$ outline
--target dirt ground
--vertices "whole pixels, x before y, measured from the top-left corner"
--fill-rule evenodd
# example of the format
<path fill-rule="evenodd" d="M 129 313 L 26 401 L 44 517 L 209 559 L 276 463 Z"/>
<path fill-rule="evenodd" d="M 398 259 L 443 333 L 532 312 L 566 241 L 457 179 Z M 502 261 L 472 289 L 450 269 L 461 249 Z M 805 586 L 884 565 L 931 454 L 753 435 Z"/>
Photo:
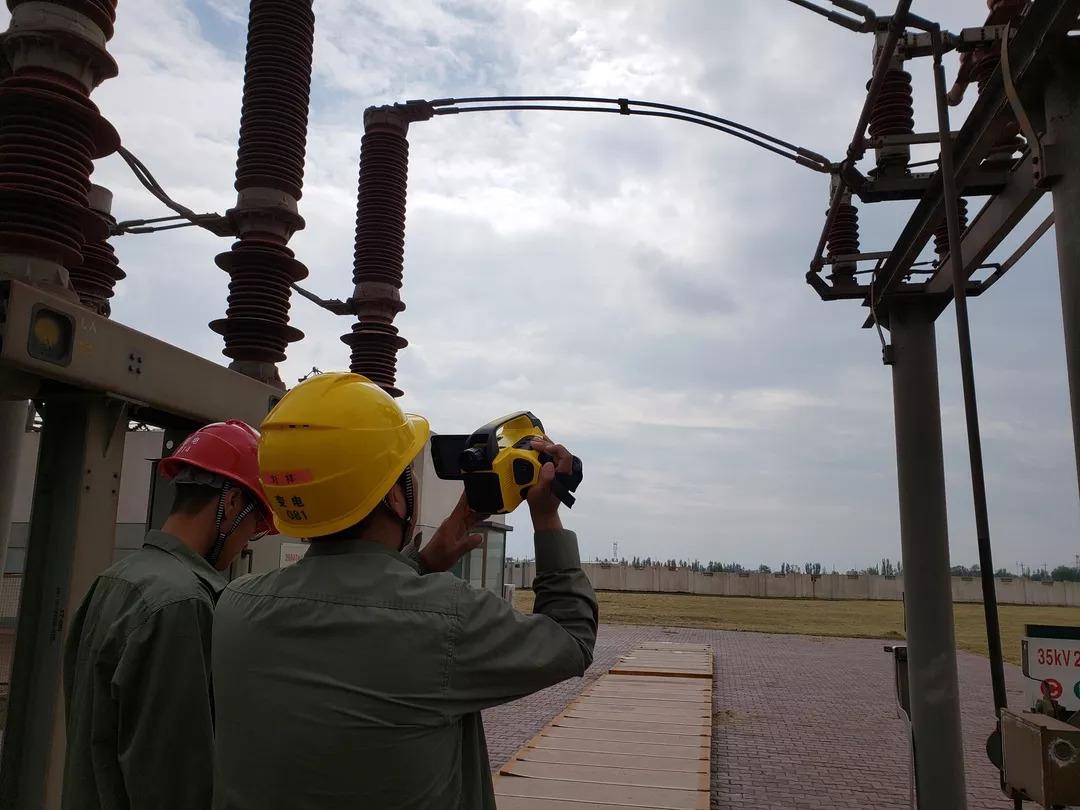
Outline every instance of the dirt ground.
<path fill-rule="evenodd" d="M 683 594 L 599 592 L 600 614 L 603 623 L 733 630 L 800 635 L 882 639 L 904 639 L 903 603 L 888 601 L 839 601 L 699 596 Z M 1013 664 L 1020 664 L 1020 641 L 1026 624 L 1080 625 L 1080 607 L 1050 607 L 1002 605 L 999 609 L 1004 659 Z M 987 655 L 982 604 L 955 604 L 954 608 L 957 648 L 982 655 Z M 527 613 L 532 610 L 533 596 L 531 591 L 519 589 L 515 594 L 515 607 Z"/>

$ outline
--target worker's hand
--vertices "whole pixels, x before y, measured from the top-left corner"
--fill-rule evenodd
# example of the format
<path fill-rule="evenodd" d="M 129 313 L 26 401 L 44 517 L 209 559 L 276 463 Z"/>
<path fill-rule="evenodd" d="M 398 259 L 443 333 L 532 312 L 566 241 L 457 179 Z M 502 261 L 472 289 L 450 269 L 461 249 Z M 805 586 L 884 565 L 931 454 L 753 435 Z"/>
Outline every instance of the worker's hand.
<path fill-rule="evenodd" d="M 561 502 L 551 489 L 556 473 L 572 474 L 573 468 L 573 454 L 562 445 L 554 443 L 548 437 L 532 441 L 532 448 L 553 458 L 555 462 L 548 462 L 541 467 L 540 481 L 529 490 L 527 498 L 535 531 L 551 529 L 561 529 L 562 525 L 558 510 Z"/>
<path fill-rule="evenodd" d="M 469 508 L 464 493 L 450 514 L 435 532 L 430 542 L 418 553 L 425 568 L 433 572 L 447 571 L 455 565 L 460 558 L 483 543 L 483 536 L 479 534 L 469 534 L 469 530 L 488 517 Z"/>

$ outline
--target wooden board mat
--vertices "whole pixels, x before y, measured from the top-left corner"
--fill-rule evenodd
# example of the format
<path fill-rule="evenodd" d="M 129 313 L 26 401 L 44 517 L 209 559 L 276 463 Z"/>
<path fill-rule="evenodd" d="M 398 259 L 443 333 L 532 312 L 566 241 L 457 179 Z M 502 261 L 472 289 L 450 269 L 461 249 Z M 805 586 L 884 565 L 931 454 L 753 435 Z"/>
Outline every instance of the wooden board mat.
<path fill-rule="evenodd" d="M 498 810 L 618 810 L 625 807 L 640 810 L 708 810 L 710 795 L 712 720 L 712 653 L 706 645 L 648 642 L 622 658 L 613 669 L 581 692 L 559 715 L 500 768 L 494 782 Z M 644 667 L 643 659 L 656 667 Z M 643 674 L 626 674 L 630 669 Z"/>
<path fill-rule="evenodd" d="M 608 671 L 612 674 L 637 675 L 669 677 L 691 677 L 711 680 L 713 673 L 713 659 L 711 650 L 705 645 L 699 645 L 664 642 L 646 642 L 620 658 L 616 665 Z"/>

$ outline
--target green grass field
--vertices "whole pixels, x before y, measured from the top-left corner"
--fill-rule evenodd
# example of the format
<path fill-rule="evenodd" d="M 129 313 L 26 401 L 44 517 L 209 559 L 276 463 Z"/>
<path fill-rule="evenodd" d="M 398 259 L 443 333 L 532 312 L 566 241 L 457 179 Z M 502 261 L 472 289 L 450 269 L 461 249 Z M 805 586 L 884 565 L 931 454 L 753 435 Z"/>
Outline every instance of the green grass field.
<path fill-rule="evenodd" d="M 600 614 L 602 623 L 672 626 L 811 635 L 884 639 L 904 639 L 903 603 L 884 601 L 835 601 L 696 596 L 692 595 L 613 592 L 599 592 Z M 1004 658 L 1015 665 L 1020 663 L 1020 643 L 1025 623 L 1080 625 L 1080 608 L 1002 605 L 999 610 Z M 987 655 L 982 605 L 978 604 L 956 604 L 954 608 L 958 649 Z M 532 611 L 533 592 L 519 589 L 515 594 L 515 607 L 525 612 Z"/>

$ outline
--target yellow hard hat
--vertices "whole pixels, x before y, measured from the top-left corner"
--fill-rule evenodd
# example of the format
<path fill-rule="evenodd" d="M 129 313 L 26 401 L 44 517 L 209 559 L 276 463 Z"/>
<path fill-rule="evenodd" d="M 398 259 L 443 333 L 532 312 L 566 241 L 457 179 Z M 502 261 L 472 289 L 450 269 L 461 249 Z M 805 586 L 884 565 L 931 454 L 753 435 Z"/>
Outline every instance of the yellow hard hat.
<path fill-rule="evenodd" d="M 290 390 L 262 422 L 258 454 L 260 477 L 281 533 L 301 538 L 318 537 L 336 533 L 361 521 L 377 506 L 410 463 L 420 454 L 430 434 L 427 419 L 404 413 L 392 397 L 362 375 L 346 373 L 326 373 L 312 377 Z"/>

